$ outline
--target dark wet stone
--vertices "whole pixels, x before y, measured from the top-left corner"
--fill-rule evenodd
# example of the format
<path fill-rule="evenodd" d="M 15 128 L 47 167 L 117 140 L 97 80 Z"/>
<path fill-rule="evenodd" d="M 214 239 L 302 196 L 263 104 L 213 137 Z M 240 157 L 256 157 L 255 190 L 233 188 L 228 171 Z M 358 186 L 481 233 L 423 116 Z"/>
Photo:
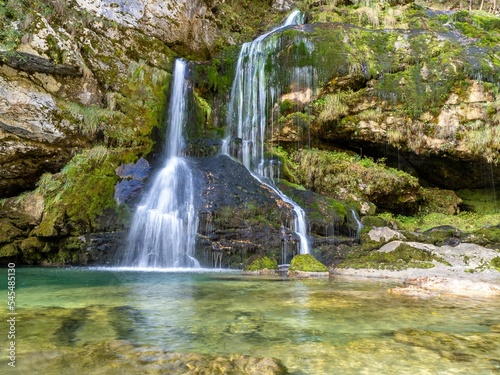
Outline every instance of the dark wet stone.
<path fill-rule="evenodd" d="M 123 164 L 118 167 L 115 171 L 118 176 L 122 178 L 126 178 L 140 181 L 146 178 L 149 174 L 150 170 L 150 166 L 147 160 L 141 158 L 135 163 Z"/>
<path fill-rule="evenodd" d="M 143 185 L 141 181 L 135 180 L 122 180 L 115 185 L 115 191 L 114 198 L 117 204 L 121 204 L 135 197 L 143 190 Z"/>

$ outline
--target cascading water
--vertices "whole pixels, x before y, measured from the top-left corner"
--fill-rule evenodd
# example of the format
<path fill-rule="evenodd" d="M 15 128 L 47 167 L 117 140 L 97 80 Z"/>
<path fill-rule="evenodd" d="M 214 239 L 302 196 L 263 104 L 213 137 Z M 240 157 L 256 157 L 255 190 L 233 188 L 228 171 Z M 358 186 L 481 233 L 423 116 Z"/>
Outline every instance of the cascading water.
<path fill-rule="evenodd" d="M 353 218 L 355 221 L 357 226 L 355 235 L 356 239 L 359 239 L 361 230 L 362 230 L 363 226 L 355 210 L 353 209 L 351 209 L 351 213 Z"/>
<path fill-rule="evenodd" d="M 293 206 L 294 216 L 294 230 L 300 238 L 300 254 L 308 254 L 310 250 L 307 234 L 305 215 L 304 210 L 275 187 L 265 182 L 263 178 L 273 178 L 273 173 L 267 173 L 266 162 L 264 155 L 264 150 L 266 127 L 268 123 L 268 114 L 272 109 L 280 93 L 278 89 L 270 86 L 266 72 L 270 67 L 268 58 L 273 56 L 279 51 L 280 43 L 279 32 L 290 26 L 303 24 L 304 15 L 297 10 L 290 14 L 282 25 L 259 37 L 253 41 L 243 45 L 238 58 L 235 77 L 233 82 L 227 120 L 228 124 L 228 136 L 224 142 L 222 152 L 236 157 L 258 180 L 272 189 L 286 202 Z"/>
<path fill-rule="evenodd" d="M 123 261 L 124 266 L 155 268 L 190 267 L 199 267 L 199 263 L 194 257 L 194 247 L 197 228 L 197 216 L 194 205 L 194 185 L 192 172 L 188 160 L 181 156 L 184 146 L 183 129 L 186 122 L 186 107 L 188 83 L 186 79 L 186 62 L 179 59 L 175 64 L 172 88 L 167 121 L 168 133 L 165 165 L 155 178 L 149 191 L 138 207 L 134 215 L 129 236 L 128 248 Z"/>

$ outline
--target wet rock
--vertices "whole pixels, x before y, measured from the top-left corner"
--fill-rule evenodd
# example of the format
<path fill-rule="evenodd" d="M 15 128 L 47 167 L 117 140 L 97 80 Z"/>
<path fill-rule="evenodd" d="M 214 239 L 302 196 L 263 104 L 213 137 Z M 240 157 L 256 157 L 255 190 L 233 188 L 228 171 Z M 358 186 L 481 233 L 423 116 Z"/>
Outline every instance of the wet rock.
<path fill-rule="evenodd" d="M 388 242 L 395 239 L 404 239 L 405 237 L 398 231 L 392 229 L 388 227 L 378 227 L 371 229 L 367 234 L 368 238 L 372 241 L 381 242 Z"/>
<path fill-rule="evenodd" d="M 452 226 L 446 225 L 441 225 L 443 226 L 438 226 L 425 231 L 423 234 L 428 237 L 428 242 L 432 243 L 435 245 L 440 246 L 450 244 L 454 246 L 458 245 L 461 241 L 460 239 L 461 233 L 458 229 Z"/>
<path fill-rule="evenodd" d="M 114 198 L 117 204 L 120 204 L 129 201 L 138 196 L 141 191 L 143 190 L 144 186 L 143 180 L 149 176 L 151 166 L 144 158 L 140 158 L 136 163 L 122 164 L 114 171 L 122 180 L 115 185 L 115 191 Z"/>
<path fill-rule="evenodd" d="M 396 332 L 393 337 L 395 341 L 404 344 L 426 348 L 436 352 L 444 358 L 452 361 L 463 362 L 468 362 L 477 358 L 482 358 L 487 359 L 488 353 L 497 349 L 497 338 L 495 334 L 481 333 L 476 334 L 462 335 L 448 333 L 414 329 L 405 329 Z"/>
<path fill-rule="evenodd" d="M 203 190 L 200 211 L 199 231 L 202 238 L 208 238 L 214 243 L 220 243 L 223 254 L 222 264 L 227 266 L 234 262 L 233 267 L 242 268 L 249 256 L 256 252 L 264 252 L 269 255 L 277 257 L 281 253 L 282 241 L 279 229 L 284 222 L 293 218 L 291 206 L 285 202 L 271 189 L 254 178 L 243 165 L 224 155 L 205 157 L 198 161 L 197 165 L 203 177 Z M 208 248 L 199 241 L 197 259 L 208 264 L 212 262 L 212 250 Z"/>
<path fill-rule="evenodd" d="M 123 164 L 118 167 L 115 172 L 121 178 L 131 179 L 141 181 L 148 177 L 150 170 L 150 165 L 147 160 L 141 157 L 136 163 Z"/>
<path fill-rule="evenodd" d="M 91 372 L 96 373 L 100 372 L 112 374 L 117 373 L 126 373 L 131 375 L 164 373 L 174 375 L 206 374 L 217 375 L 231 374 L 252 375 L 256 374 L 269 375 L 284 375 L 289 373 L 280 360 L 272 358 L 253 357 L 246 355 L 234 355 L 220 356 L 192 353 L 183 353 L 169 352 L 160 348 L 148 347 L 136 348 L 128 342 L 123 340 L 116 340 L 105 343 L 91 344 L 75 348 L 71 351 L 61 351 L 57 356 L 48 351 L 40 351 L 44 359 L 37 364 L 37 371 L 48 372 L 45 370 L 56 371 L 60 373 L 67 371 L 69 365 L 72 372 L 83 373 Z M 68 321 L 68 333 L 67 338 L 71 339 L 74 329 L 78 330 L 78 325 Z"/>

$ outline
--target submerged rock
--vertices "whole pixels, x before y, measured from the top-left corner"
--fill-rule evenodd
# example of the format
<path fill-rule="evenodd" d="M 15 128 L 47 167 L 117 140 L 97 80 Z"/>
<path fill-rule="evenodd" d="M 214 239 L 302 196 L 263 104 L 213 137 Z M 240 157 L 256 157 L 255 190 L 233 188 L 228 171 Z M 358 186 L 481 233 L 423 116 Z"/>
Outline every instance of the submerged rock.
<path fill-rule="evenodd" d="M 279 359 L 272 358 L 254 357 L 246 355 L 215 355 L 191 353 L 182 353 L 170 352 L 159 348 L 149 347 L 143 347 L 137 348 L 125 340 L 117 340 L 106 343 L 91 344 L 74 349 L 70 352 L 60 351 L 56 354 L 52 351 L 48 353 L 40 351 L 38 356 L 34 357 L 32 364 L 37 366 L 37 372 L 58 371 L 62 374 L 70 369 L 74 373 L 82 373 L 131 374 L 155 374 L 162 373 L 174 375 L 200 374 L 221 375 L 229 374 L 240 375 L 283 375 L 288 374 L 287 369 Z M 69 325 L 71 330 L 78 326 Z M 41 356 L 40 361 L 36 361 L 36 357 Z"/>

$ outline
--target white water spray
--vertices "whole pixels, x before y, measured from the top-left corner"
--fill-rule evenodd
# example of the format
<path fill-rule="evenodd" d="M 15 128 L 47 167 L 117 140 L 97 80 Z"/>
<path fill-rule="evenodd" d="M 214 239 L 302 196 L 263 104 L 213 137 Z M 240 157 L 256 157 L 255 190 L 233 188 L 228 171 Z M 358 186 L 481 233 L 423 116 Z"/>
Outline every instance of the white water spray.
<path fill-rule="evenodd" d="M 168 134 L 165 166 L 156 176 L 148 193 L 138 207 L 134 215 L 129 236 L 128 248 L 122 265 L 145 268 L 199 267 L 199 263 L 194 257 L 194 249 L 198 220 L 194 205 L 194 189 L 193 176 L 187 159 L 181 156 L 185 143 L 182 134 L 186 121 L 186 105 L 188 84 L 186 78 L 186 62 L 182 60 L 176 60 L 168 114 Z"/>

